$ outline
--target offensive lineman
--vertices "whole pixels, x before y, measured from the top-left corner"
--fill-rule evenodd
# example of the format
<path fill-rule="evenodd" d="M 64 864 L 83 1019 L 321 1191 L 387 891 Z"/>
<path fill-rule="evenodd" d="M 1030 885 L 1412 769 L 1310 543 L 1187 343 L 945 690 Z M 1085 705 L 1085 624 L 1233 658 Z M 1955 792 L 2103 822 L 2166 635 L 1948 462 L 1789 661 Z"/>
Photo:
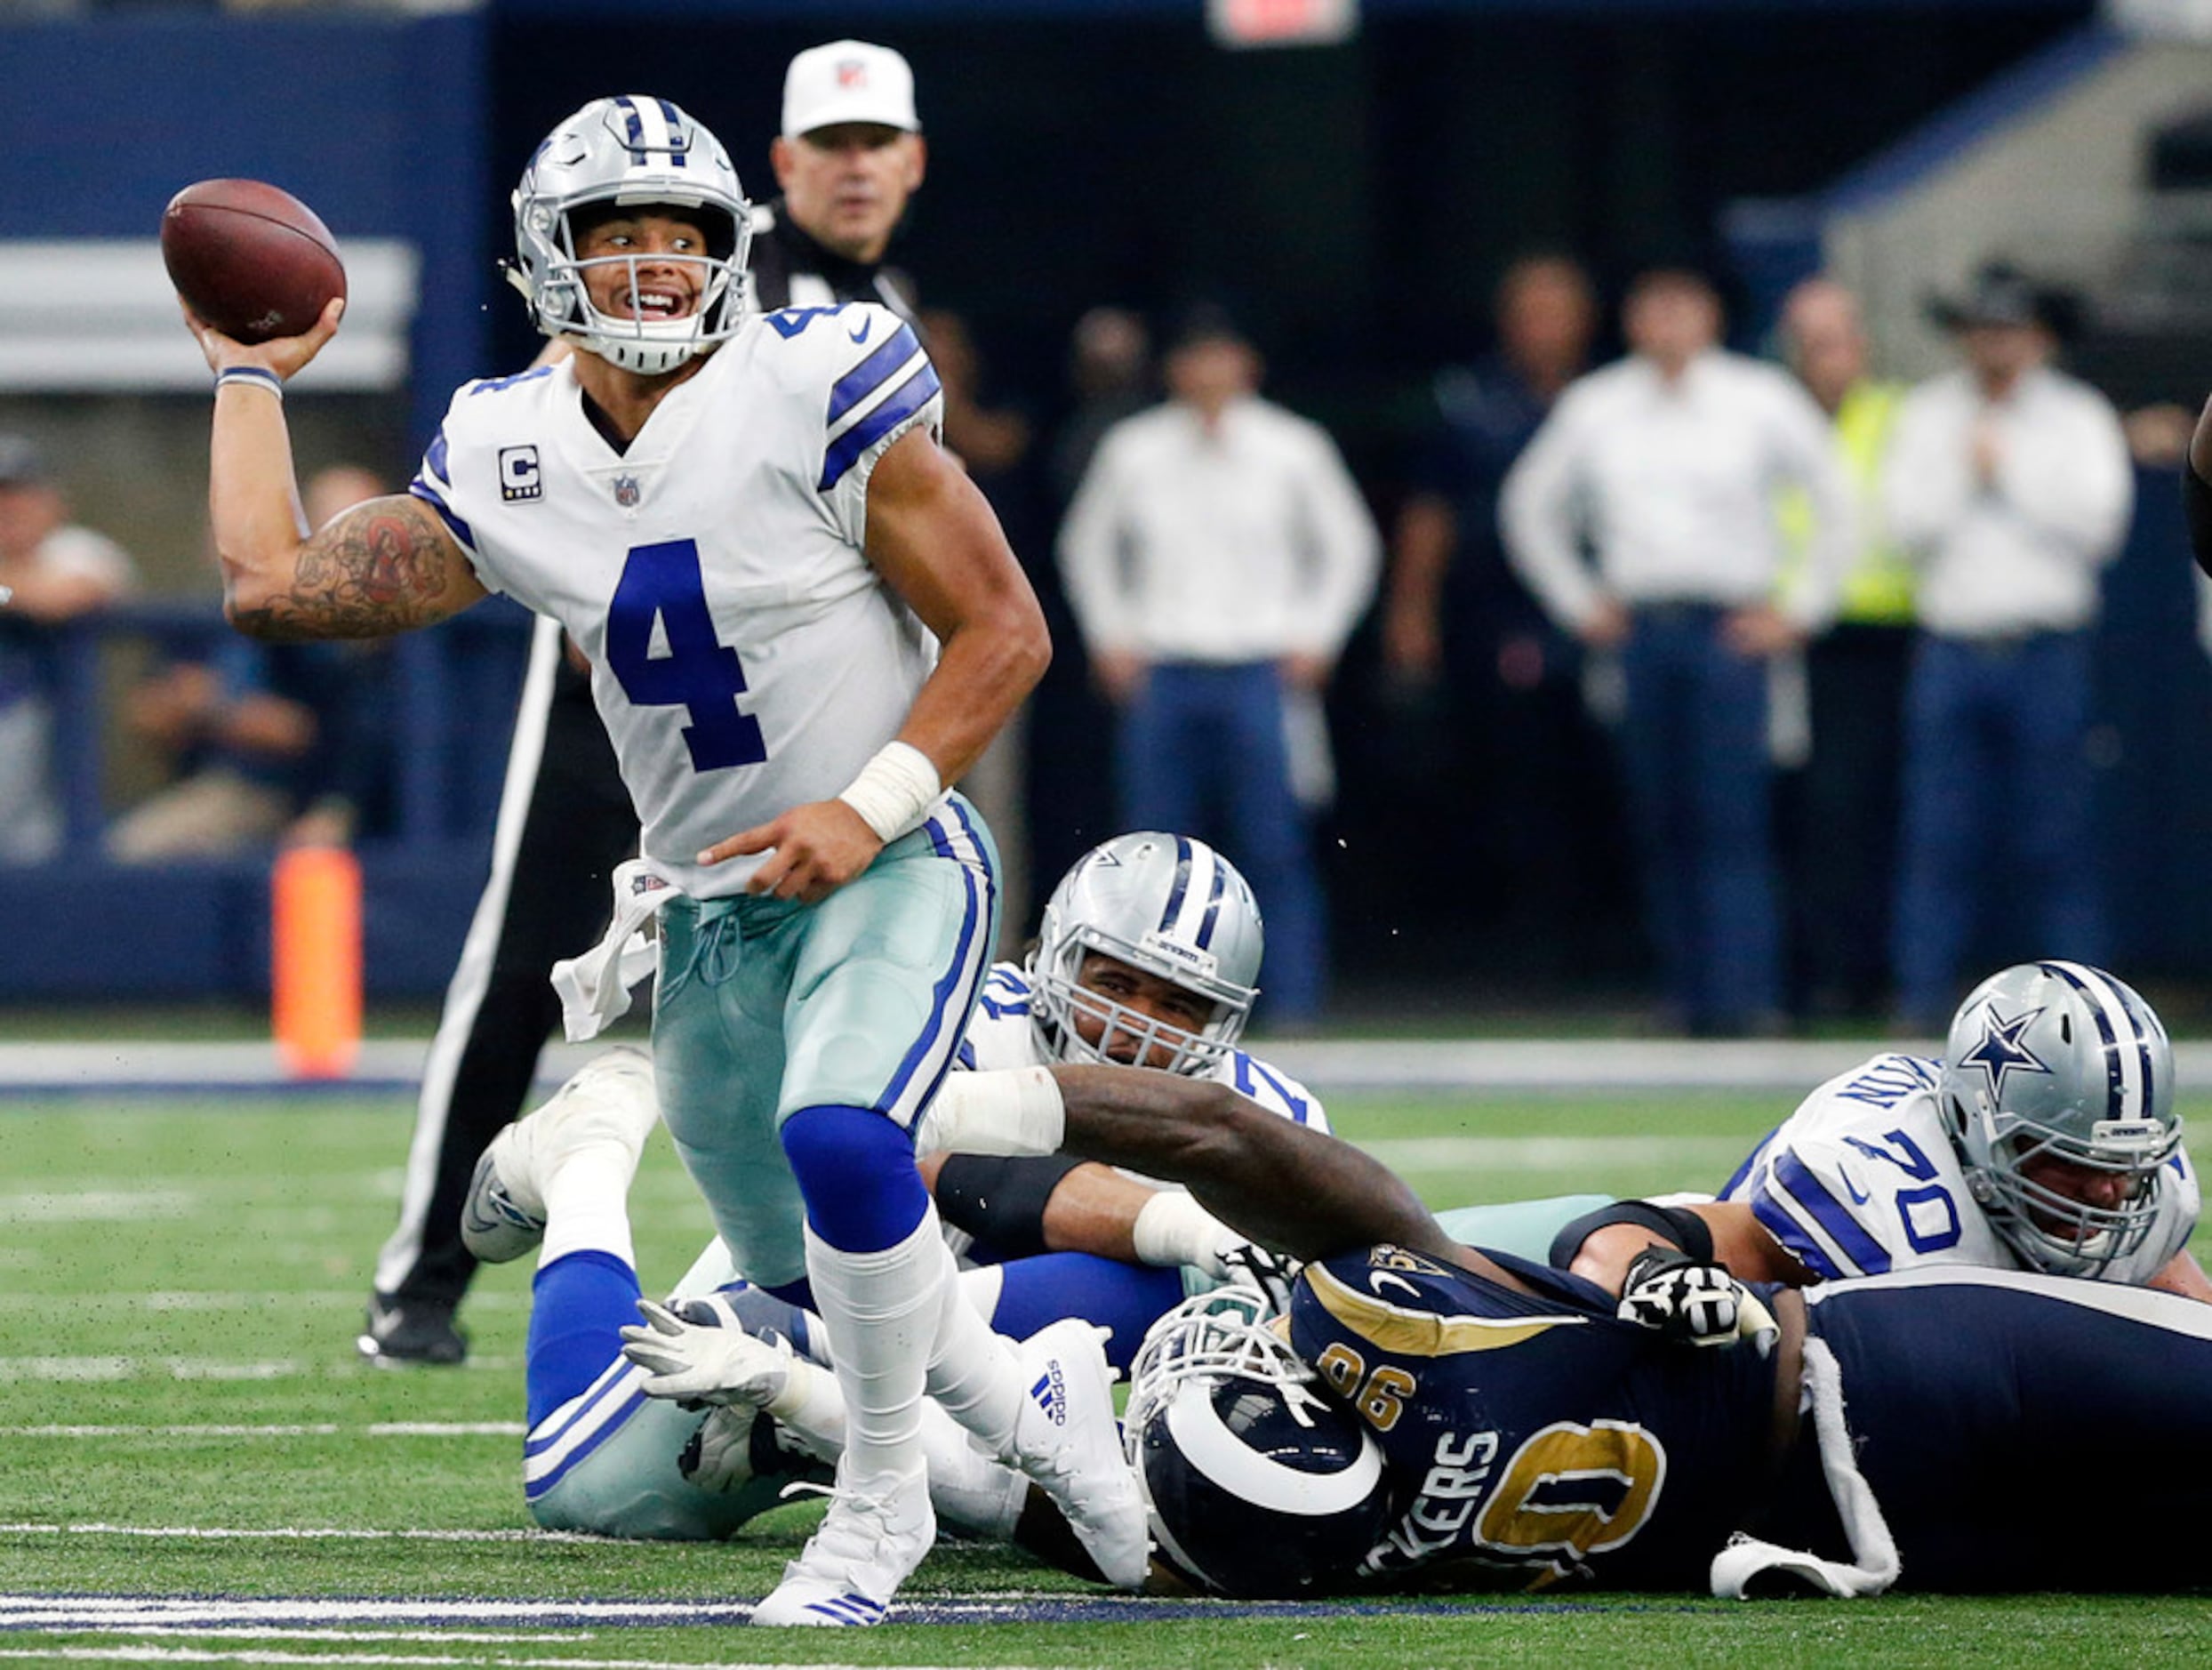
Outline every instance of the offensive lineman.
<path fill-rule="evenodd" d="M 1142 1507 L 1089 1400 L 1030 1397 L 1010 1350 L 961 1299 L 907 1130 L 950 1064 L 988 962 L 996 905 L 989 833 L 943 783 L 959 776 L 1037 679 L 1050 653 L 1039 610 L 986 502 L 935 445 L 939 384 L 909 326 L 865 303 L 746 317 L 741 293 L 749 208 L 720 142 L 664 99 L 598 99 L 560 124 L 534 154 L 516 196 L 518 267 L 541 330 L 574 340 L 564 364 L 460 389 L 409 495 L 371 501 L 310 534 L 300 526 L 281 391 L 337 330 L 339 302 L 305 335 L 246 347 L 187 317 L 216 375 L 210 511 L 233 624 L 264 638 L 381 636 L 445 619 L 498 589 L 559 620 L 593 667 L 593 691 L 642 824 L 644 861 L 665 892 L 653 1043 L 661 1112 L 733 1256 L 765 1286 L 812 1299 L 835 1338 L 848 1433 L 830 1513 L 754 1621 L 814 1625 L 873 1624 L 935 1538 L 918 1434 L 924 1394 L 934 1396 L 985 1448 L 1045 1486 L 1110 1581 L 1130 1582 L 1145 1562 Z M 1110 1373 L 1094 1343 L 1067 1368 L 1098 1381 Z"/>
<path fill-rule="evenodd" d="M 637 853 L 637 821 L 592 700 L 589 670 L 566 654 L 557 622 L 540 619 L 518 710 L 489 876 L 451 983 L 424 1070 L 398 1222 L 380 1253 L 359 1351 L 376 1363 L 459 1363 L 467 1346 L 453 1319 L 475 1267 L 458 1237 L 459 1208 L 478 1153 L 521 1108 L 559 1012 L 545 976 L 557 959 L 581 951 L 605 924 L 605 887 L 616 865 Z M 770 153 L 782 197 L 753 206 L 746 275 L 748 305 L 759 311 L 878 301 L 913 323 L 911 287 L 882 261 L 927 163 L 909 65 L 895 51 L 846 39 L 797 53 L 786 70 L 781 132 Z M 555 338 L 539 364 L 566 352 L 566 340 Z"/>
<path fill-rule="evenodd" d="M 717 1381 L 717 1367 L 744 1361 L 733 1323 L 770 1327 L 819 1361 L 821 1345 L 811 1319 L 740 1284 L 726 1248 L 713 1242 L 675 1288 L 675 1312 L 725 1324 L 712 1337 L 656 1335 L 634 1368 L 622 1360 L 622 1329 L 636 1323 L 641 1293 L 625 1199 L 641 1144 L 656 1120 L 650 1062 L 619 1048 L 594 1060 L 543 1106 L 501 1133 L 478 1164 L 461 1227 L 472 1252 L 493 1264 L 538 1249 L 527 1353 L 525 1489 L 531 1513 L 543 1527 L 634 1538 L 715 1539 L 777 1503 L 779 1489 L 838 1449 L 822 1435 L 844 1425 L 834 1390 L 805 1367 L 775 1413 L 805 1441 L 795 1456 L 753 1412 L 776 1394 Z M 963 1067 L 992 1072 L 1064 1061 L 1154 1068 L 1224 1085 L 1285 1120 L 1326 1131 L 1325 1112 L 1306 1088 L 1237 1047 L 1258 991 L 1263 928 L 1245 878 L 1201 840 L 1142 831 L 1115 838 L 1084 855 L 1055 887 L 1028 965 L 996 965 L 960 1052 Z M 1216 1280 L 1245 1266 L 1242 1243 L 1182 1191 L 1158 1191 L 1109 1168 L 1058 1157 L 946 1156 L 935 1184 L 941 1212 L 1014 1257 L 964 1272 L 962 1289 L 998 1334 L 1030 1341 L 1041 1375 L 1068 1336 L 1046 1331 L 1069 1316 L 1109 1327 L 1116 1361 L 1126 1365 L 1150 1322 L 1185 1297 L 1185 1266 Z M 972 1533 L 1011 1539 L 1029 1506 L 1026 1481 L 976 1454 L 942 1413 L 925 1412 L 932 1493 L 941 1517 Z M 693 1393 L 742 1408 L 709 1417 L 663 1400 Z"/>
<path fill-rule="evenodd" d="M 1233 1594 L 1329 1593 L 1367 1586 L 1548 1589 L 1567 1583 L 1746 1594 L 1784 1583 L 1837 1596 L 1911 1589 L 2192 1588 L 2212 1555 L 2212 1312 L 2175 1296 L 2038 1273 L 1936 1267 L 1812 1287 L 1744 1289 L 1714 1268 L 1679 1259 L 1625 1303 L 1572 1274 L 1460 1246 L 1398 1178 L 1361 1151 L 1259 1113 L 1218 1086 L 1064 1065 L 964 1078 L 931 1113 L 924 1140 L 1045 1146 L 1179 1181 L 1233 1229 L 1306 1260 L 1284 1325 L 1253 1303 L 1198 1297 L 1156 1323 L 1134 1374 L 1128 1416 L 1131 1459 L 1142 1471 L 1163 1554 L 1190 1577 Z M 2052 1493 L 2141 1451 L 2127 1485 L 2130 1521 L 2150 1529 L 2113 1559 L 2085 1559 L 2076 1540 L 2051 1533 Z"/>

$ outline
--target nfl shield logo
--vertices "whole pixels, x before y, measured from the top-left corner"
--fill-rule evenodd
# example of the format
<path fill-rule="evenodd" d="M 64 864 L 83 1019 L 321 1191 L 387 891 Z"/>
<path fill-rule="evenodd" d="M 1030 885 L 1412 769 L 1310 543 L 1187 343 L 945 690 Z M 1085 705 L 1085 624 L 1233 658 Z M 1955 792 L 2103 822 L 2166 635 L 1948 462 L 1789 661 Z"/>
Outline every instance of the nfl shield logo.
<path fill-rule="evenodd" d="M 640 502 L 641 487 L 638 478 L 632 475 L 624 474 L 615 478 L 613 486 L 613 498 L 621 508 L 633 508 Z"/>
<path fill-rule="evenodd" d="M 848 89 L 865 87 L 868 78 L 865 62 L 854 60 L 838 60 L 835 68 L 839 87 Z"/>

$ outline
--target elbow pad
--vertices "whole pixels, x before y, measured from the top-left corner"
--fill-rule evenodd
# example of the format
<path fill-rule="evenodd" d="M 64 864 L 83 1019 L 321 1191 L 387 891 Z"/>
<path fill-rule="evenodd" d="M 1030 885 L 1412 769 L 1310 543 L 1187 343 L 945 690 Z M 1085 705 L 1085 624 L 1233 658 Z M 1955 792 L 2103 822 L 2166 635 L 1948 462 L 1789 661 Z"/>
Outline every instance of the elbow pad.
<path fill-rule="evenodd" d="M 1559 1232 L 1551 1247 L 1547 1260 L 1555 1268 L 1568 1269 L 1587 1238 L 1599 1229 L 1617 1224 L 1639 1224 L 1670 1240 L 1700 1265 L 1712 1263 L 1714 1248 L 1711 1229 L 1701 1216 L 1687 1208 L 1658 1206 L 1647 1200 L 1636 1200 L 1613 1203 L 1570 1222 Z"/>
<path fill-rule="evenodd" d="M 1001 1259 L 1038 1256 L 1048 1251 L 1044 1234 L 1045 1208 L 1060 1182 L 1083 1161 L 1063 1155 L 1014 1156 L 954 1153 L 946 1160 L 936 1178 L 935 1199 L 941 1219 L 970 1234 Z"/>

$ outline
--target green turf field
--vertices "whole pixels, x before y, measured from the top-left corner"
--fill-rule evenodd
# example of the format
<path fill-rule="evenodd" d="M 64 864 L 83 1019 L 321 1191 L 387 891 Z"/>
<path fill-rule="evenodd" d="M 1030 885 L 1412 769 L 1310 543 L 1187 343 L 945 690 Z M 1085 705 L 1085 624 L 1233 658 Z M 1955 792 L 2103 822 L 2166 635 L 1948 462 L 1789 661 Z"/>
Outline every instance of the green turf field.
<path fill-rule="evenodd" d="M 1101 1593 L 995 1549 L 940 1548 L 902 1597 L 965 1619 L 822 1635 L 744 1631 L 715 1622 L 717 1606 L 758 1598 L 800 1543 L 817 1509 L 781 1509 L 724 1546 L 628 1546 L 532 1534 L 518 1485 L 526 1267 L 485 1271 L 466 1311 L 476 1350 L 462 1370 L 371 1371 L 350 1349 L 373 1255 L 394 1212 L 411 1110 L 397 1098 L 0 1100 L 0 1661 L 576 1666 L 803 1663 L 1021 1666 L 1701 1665 L 2202 1664 L 2212 1661 L 2212 1602 L 2198 1599 L 1718 1603 L 1699 1597 L 1391 1608 L 1346 1615 L 1264 1609 L 1085 1610 L 1078 1622 L 986 1621 L 1048 1600 L 1096 1602 Z M 1782 1110 L 1766 1097 L 1571 1100 L 1524 1097 L 1402 1103 L 1340 1098 L 1340 1129 L 1378 1151 L 1439 1206 L 1591 1188 L 1623 1192 L 1713 1185 Z M 633 1199 L 647 1290 L 678 1275 L 706 1236 L 702 1216 L 664 1140 L 655 1139 Z M 2054 1535 L 2083 1535 L 2084 1560 L 2124 1561 L 2128 1537 L 2157 1532 L 2095 1509 L 2116 1479 L 2071 1481 L 2052 1507 Z"/>

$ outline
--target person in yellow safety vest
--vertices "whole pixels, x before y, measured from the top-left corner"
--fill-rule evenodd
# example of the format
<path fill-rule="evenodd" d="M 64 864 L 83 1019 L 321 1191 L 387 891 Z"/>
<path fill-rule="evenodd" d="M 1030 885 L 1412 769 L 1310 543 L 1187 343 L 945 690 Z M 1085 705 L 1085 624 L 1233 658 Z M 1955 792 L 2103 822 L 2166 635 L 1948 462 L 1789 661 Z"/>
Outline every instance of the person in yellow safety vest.
<path fill-rule="evenodd" d="M 1780 342 L 1791 368 L 1833 421 L 1836 440 L 1863 517 L 1857 554 L 1847 571 L 1835 625 L 1807 646 L 1805 662 L 1810 743 L 1800 786 L 1791 914 L 1806 1006 L 1813 1016 L 1878 1016 L 1886 1011 L 1889 987 L 1887 946 L 1899 815 L 1903 702 L 1914 639 L 1914 574 L 1904 556 L 1885 535 L 1879 509 L 1881 465 L 1905 386 L 1873 378 L 1858 299 L 1839 283 L 1818 276 L 1799 284 L 1786 298 L 1780 318 Z M 1799 550 L 1809 538 L 1809 506 L 1794 494 L 1782 514 Z"/>

